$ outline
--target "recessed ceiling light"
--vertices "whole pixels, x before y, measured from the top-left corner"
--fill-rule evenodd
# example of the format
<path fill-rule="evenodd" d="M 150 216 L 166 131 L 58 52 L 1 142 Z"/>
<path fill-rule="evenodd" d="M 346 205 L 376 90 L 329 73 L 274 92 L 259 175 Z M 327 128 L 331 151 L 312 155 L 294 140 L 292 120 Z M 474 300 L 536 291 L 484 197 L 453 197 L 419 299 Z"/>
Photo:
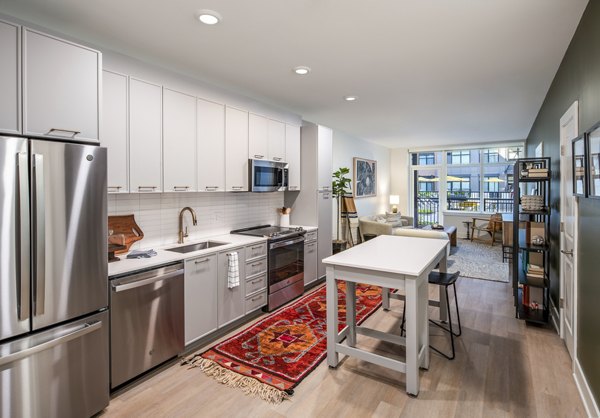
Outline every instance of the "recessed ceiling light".
<path fill-rule="evenodd" d="M 348 95 L 350 96 L 345 96 L 344 99 L 345 101 L 352 102 L 357 100 L 359 98 L 356 96 Z"/>
<path fill-rule="evenodd" d="M 222 20 L 222 18 L 220 14 L 214 11 L 210 10 L 199 10 L 196 14 L 197 19 L 201 22 L 208 25 L 214 25 L 218 23 Z"/>
<path fill-rule="evenodd" d="M 298 75 L 306 75 L 312 70 L 308 67 L 304 66 L 298 66 L 293 69 L 294 73 L 295 73 Z"/>

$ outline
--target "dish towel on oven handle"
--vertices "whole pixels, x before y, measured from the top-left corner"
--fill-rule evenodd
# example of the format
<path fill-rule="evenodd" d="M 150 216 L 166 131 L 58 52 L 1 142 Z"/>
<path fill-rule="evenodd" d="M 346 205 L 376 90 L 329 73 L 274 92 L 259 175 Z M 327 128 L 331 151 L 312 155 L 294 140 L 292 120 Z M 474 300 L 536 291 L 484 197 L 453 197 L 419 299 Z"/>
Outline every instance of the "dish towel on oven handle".
<path fill-rule="evenodd" d="M 238 252 L 227 253 L 228 259 L 228 288 L 231 289 L 236 287 L 240 285 L 239 262 Z"/>

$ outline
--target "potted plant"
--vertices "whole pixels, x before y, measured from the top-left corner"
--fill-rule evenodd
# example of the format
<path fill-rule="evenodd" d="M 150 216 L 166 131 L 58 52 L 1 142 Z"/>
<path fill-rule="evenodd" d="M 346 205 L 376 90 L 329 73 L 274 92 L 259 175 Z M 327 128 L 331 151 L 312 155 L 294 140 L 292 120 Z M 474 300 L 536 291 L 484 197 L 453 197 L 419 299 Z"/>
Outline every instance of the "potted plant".
<path fill-rule="evenodd" d="M 350 193 L 351 191 L 351 178 L 345 176 L 351 171 L 346 167 L 342 167 L 333 173 L 332 178 L 332 193 L 337 202 L 336 238 L 333 242 L 333 254 L 345 250 L 347 242 L 340 239 L 341 202 L 341 198 Z"/>

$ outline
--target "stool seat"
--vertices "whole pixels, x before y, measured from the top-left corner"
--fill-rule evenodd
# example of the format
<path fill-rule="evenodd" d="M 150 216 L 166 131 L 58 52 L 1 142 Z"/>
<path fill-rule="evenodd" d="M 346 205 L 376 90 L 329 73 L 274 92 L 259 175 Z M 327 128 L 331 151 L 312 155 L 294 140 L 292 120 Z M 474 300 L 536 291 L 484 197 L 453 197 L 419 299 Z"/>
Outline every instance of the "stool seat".
<path fill-rule="evenodd" d="M 429 284 L 444 286 L 449 286 L 454 284 L 459 277 L 460 272 L 450 273 L 444 273 L 433 271 L 428 275 L 428 280 Z"/>

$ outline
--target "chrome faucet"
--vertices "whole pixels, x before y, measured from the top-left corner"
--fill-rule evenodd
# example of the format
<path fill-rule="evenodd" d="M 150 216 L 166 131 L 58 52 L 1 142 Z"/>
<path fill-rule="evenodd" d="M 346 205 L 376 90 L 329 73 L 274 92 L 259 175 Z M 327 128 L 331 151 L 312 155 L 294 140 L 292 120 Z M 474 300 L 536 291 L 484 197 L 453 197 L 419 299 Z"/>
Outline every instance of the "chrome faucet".
<path fill-rule="evenodd" d="M 192 217 L 192 221 L 193 225 L 197 225 L 197 219 L 195 211 L 190 207 L 185 207 L 180 211 L 179 218 L 179 236 L 178 243 L 180 244 L 184 243 L 184 238 L 188 236 L 187 227 L 185 228 L 185 232 L 184 234 L 183 225 L 183 217 L 185 210 L 189 211 Z"/>

